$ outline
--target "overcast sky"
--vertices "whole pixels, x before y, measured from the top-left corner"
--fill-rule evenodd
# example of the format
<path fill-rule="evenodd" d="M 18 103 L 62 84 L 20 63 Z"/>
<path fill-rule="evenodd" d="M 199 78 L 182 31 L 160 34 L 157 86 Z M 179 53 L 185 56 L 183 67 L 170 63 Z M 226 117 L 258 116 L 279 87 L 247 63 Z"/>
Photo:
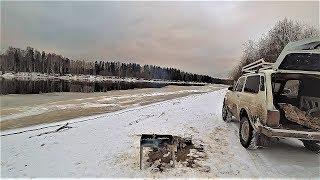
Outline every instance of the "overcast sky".
<path fill-rule="evenodd" d="M 151 64 L 182 69 L 189 72 L 219 76 L 224 76 L 240 60 L 242 44 L 249 39 L 257 39 L 278 21 L 286 17 L 293 20 L 297 20 L 307 24 L 319 27 L 319 2 L 218 2 L 91 2 L 1 2 L 1 50 L 5 49 L 9 46 L 17 47 L 25 49 L 26 46 L 31 46 L 41 51 L 52 52 L 74 59 L 99 60 L 113 60 L 125 62 L 134 62 L 142 64 Z"/>

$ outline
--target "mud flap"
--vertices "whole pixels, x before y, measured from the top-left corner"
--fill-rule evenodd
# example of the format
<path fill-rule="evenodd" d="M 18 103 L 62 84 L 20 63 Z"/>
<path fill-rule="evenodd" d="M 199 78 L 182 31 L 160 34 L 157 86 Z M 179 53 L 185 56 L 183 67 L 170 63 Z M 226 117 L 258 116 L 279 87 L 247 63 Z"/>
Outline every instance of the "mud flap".
<path fill-rule="evenodd" d="M 271 138 L 265 135 L 254 130 L 253 135 L 252 141 L 251 142 L 249 146 L 249 149 L 256 149 L 264 147 L 269 147 L 271 144 Z"/>
<path fill-rule="evenodd" d="M 257 136 L 256 139 L 257 139 L 256 142 L 256 146 L 259 147 L 269 147 L 272 143 L 271 138 L 261 133 L 256 133 L 255 137 L 256 136 Z"/>

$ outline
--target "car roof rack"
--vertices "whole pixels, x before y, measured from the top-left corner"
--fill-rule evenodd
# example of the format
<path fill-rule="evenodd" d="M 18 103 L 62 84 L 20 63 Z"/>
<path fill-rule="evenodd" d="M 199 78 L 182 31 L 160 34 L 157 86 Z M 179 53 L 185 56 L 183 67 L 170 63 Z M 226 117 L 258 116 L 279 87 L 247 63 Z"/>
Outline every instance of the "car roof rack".
<path fill-rule="evenodd" d="M 264 59 L 260 59 L 260 60 L 255 61 L 243 67 L 242 70 L 243 73 L 256 73 L 260 70 L 272 69 L 273 65 L 273 63 L 265 62 Z"/>

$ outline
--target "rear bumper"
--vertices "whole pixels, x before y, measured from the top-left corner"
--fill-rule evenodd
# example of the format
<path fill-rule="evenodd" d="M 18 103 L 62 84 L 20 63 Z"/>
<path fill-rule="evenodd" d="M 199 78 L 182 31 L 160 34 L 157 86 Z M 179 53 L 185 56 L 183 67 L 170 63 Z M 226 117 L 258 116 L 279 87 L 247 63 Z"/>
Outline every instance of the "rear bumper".
<path fill-rule="evenodd" d="M 269 137 L 278 137 L 289 138 L 293 138 L 307 140 L 315 140 L 320 141 L 320 132 L 314 131 L 305 131 L 291 130 L 274 128 L 263 126 L 262 127 L 261 132 L 265 135 Z"/>

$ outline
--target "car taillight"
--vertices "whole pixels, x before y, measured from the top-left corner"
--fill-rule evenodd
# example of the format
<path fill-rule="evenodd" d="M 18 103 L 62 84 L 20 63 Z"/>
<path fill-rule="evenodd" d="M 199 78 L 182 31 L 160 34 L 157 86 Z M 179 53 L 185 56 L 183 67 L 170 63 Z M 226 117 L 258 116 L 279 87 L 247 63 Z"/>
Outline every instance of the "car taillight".
<path fill-rule="evenodd" d="M 279 126 L 280 116 L 280 112 L 277 110 L 268 110 L 267 113 L 267 125 L 271 127 L 277 127 Z"/>

